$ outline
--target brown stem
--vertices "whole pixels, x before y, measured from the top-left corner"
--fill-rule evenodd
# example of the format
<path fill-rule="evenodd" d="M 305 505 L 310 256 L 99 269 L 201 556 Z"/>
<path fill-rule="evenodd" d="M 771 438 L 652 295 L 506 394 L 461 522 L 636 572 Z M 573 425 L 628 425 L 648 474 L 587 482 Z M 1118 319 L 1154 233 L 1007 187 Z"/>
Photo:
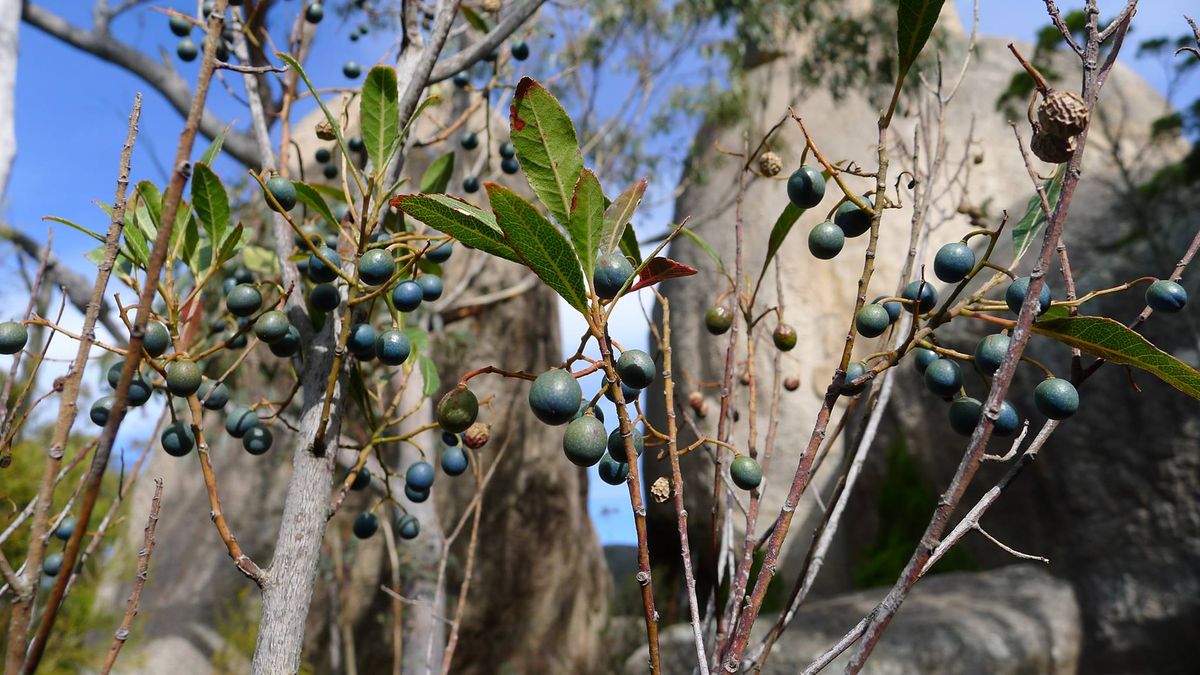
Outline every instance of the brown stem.
<path fill-rule="evenodd" d="M 154 534 L 158 523 L 163 487 L 163 479 L 155 477 L 155 486 L 148 518 L 144 531 L 143 547 L 139 552 L 137 574 L 133 590 L 127 603 L 127 608 L 119 628 L 114 635 L 114 640 L 99 674 L 103 675 L 110 673 L 121 649 L 129 636 L 133 621 L 138 612 L 140 599 L 148 574 L 149 561 L 155 544 Z"/>

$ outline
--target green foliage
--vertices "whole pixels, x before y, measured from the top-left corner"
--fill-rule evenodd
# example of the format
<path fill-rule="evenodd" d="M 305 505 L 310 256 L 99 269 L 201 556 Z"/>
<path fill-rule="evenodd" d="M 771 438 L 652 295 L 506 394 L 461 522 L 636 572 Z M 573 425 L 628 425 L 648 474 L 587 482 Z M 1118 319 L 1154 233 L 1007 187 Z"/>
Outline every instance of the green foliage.
<path fill-rule="evenodd" d="M 606 199 L 598 179 L 592 171 L 586 169 L 581 172 L 575 189 L 566 229 L 574 248 L 578 255 L 586 279 L 591 279 L 595 265 L 596 252 L 601 246 L 607 226 L 605 208 Z"/>
<path fill-rule="evenodd" d="M 1019 261 L 1034 242 L 1040 239 L 1047 221 L 1046 214 L 1042 206 L 1040 196 L 1036 193 L 1028 200 L 1026 212 L 1013 228 L 1012 232 L 1014 253 L 1013 266 Z M 1063 164 L 1058 166 L 1052 177 L 1045 182 L 1043 186 L 1051 212 L 1057 206 L 1061 193 L 1062 184 L 1067 165 Z"/>
<path fill-rule="evenodd" d="M 860 559 L 854 571 L 854 586 L 862 588 L 893 584 L 900 575 L 921 538 L 937 503 L 937 491 L 922 479 L 915 463 L 910 456 L 903 438 L 896 438 L 889 444 L 886 457 L 885 481 L 879 494 L 876 509 L 879 525 L 874 541 L 862 551 Z M 955 546 L 934 566 L 930 573 L 977 570 L 978 566 L 968 552 L 961 546 Z"/>
<path fill-rule="evenodd" d="M 419 188 L 422 193 L 442 193 L 446 191 L 453 174 L 455 163 L 455 152 L 447 152 L 433 161 L 425 171 L 420 181 Z"/>
<path fill-rule="evenodd" d="M 943 6 L 945 0 L 898 0 L 897 13 L 897 39 L 899 71 L 897 77 L 897 83 L 902 82 L 928 40 Z"/>
<path fill-rule="evenodd" d="M 368 156 L 376 172 L 382 174 L 391 157 L 392 151 L 399 136 L 398 82 L 395 70 L 385 66 L 374 66 L 368 74 L 362 89 L 362 98 L 360 106 L 360 118 L 361 132 Z"/>
<path fill-rule="evenodd" d="M 511 138 L 522 169 L 531 187 L 556 221 L 565 225 L 568 221 L 573 195 L 583 164 L 574 124 L 555 97 L 537 82 L 529 78 L 522 78 L 514 95 L 510 116 Z"/>

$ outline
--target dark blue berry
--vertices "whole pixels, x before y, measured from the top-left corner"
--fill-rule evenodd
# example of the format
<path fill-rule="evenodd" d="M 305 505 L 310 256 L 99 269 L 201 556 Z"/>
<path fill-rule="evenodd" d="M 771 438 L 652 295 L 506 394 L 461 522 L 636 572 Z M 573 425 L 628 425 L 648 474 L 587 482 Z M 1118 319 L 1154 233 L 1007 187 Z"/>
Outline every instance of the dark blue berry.
<path fill-rule="evenodd" d="M 379 334 L 375 346 L 376 354 L 382 364 L 393 366 L 399 366 L 407 360 L 411 351 L 411 342 L 406 334 L 397 330 L 388 330 Z"/>
<path fill-rule="evenodd" d="M 260 425 L 260 420 L 256 412 L 247 406 L 238 404 L 234 406 L 229 412 L 225 421 L 225 426 L 227 433 L 236 438 L 242 438 L 251 429 Z"/>
<path fill-rule="evenodd" d="M 431 248 L 425 252 L 425 258 L 436 263 L 444 263 L 450 258 L 453 252 L 453 243 L 450 241 L 446 241 L 437 247 Z"/>
<path fill-rule="evenodd" d="M 502 158 L 500 164 L 501 169 L 503 173 L 510 175 L 516 174 L 520 169 L 520 162 L 515 158 L 507 157 L 509 158 Z"/>
<path fill-rule="evenodd" d="M 413 503 L 421 503 L 426 501 L 430 495 L 430 490 L 416 488 L 410 485 L 405 485 L 405 497 Z"/>
<path fill-rule="evenodd" d="M 60 522 L 53 532 L 53 536 L 58 539 L 64 541 L 68 540 L 75 530 L 77 522 L 75 517 L 71 516 L 65 516 Z"/>
<path fill-rule="evenodd" d="M 576 465 L 585 467 L 594 465 L 600 460 L 606 448 L 607 436 L 603 423 L 591 416 L 583 416 L 569 423 L 564 434 L 562 443 L 564 452 L 569 460 Z"/>
<path fill-rule="evenodd" d="M 319 24 L 324 17 L 324 8 L 320 2 L 314 2 L 307 7 L 305 11 L 305 18 L 308 23 L 314 24 Z"/>
<path fill-rule="evenodd" d="M 176 50 L 177 54 L 180 59 L 185 62 L 190 62 L 195 60 L 199 53 L 199 49 L 195 42 L 189 37 L 184 37 L 177 42 Z"/>
<path fill-rule="evenodd" d="M 802 166 L 791 174 L 787 182 L 787 193 L 790 200 L 797 207 L 805 209 L 814 207 L 820 203 L 825 193 L 825 178 L 819 170 L 808 166 Z"/>
<path fill-rule="evenodd" d="M 337 270 L 341 265 L 341 259 L 337 252 L 327 246 L 320 249 L 320 254 L 332 264 L 327 264 L 314 253 L 309 255 L 308 264 L 308 277 L 318 283 L 326 283 L 333 282 L 338 276 Z"/>
<path fill-rule="evenodd" d="M 286 335 L 290 327 L 290 323 L 287 317 L 282 311 L 274 310 L 263 313 L 256 321 L 254 329 L 257 337 L 264 343 L 271 344 L 282 340 Z"/>
<path fill-rule="evenodd" d="M 261 455 L 266 453 L 271 447 L 273 440 L 273 435 L 269 429 L 265 427 L 260 426 L 249 429 L 242 439 L 242 443 L 245 450 L 252 455 Z"/>
<path fill-rule="evenodd" d="M 327 148 L 318 148 L 315 152 L 315 157 L 316 161 L 323 164 L 329 162 L 332 158 L 332 152 Z"/>
<path fill-rule="evenodd" d="M 377 286 L 389 280 L 396 270 L 395 260 L 390 252 L 384 249 L 372 249 L 365 252 L 360 258 L 358 267 L 360 280 L 371 286 Z"/>
<path fill-rule="evenodd" d="M 417 461 L 410 465 L 406 472 L 406 484 L 411 486 L 416 489 L 426 490 L 430 488 L 434 482 L 435 474 L 433 467 L 429 463 L 422 461 Z"/>
<path fill-rule="evenodd" d="M 424 274 L 416 279 L 416 283 L 420 288 L 422 292 L 422 297 L 424 301 L 432 301 L 436 300 L 442 295 L 444 286 L 441 277 L 433 274 Z"/>
<path fill-rule="evenodd" d="M 357 79 L 361 74 L 361 66 L 354 61 L 348 61 L 343 66 L 342 71 L 344 76 L 349 79 Z"/>
<path fill-rule="evenodd" d="M 169 27 L 172 33 L 178 37 L 185 37 L 189 36 L 192 30 L 192 23 L 187 19 L 181 16 L 175 15 L 169 16 Z"/>
<path fill-rule="evenodd" d="M 498 149 L 499 155 L 503 158 L 515 158 L 516 151 L 515 150 L 515 146 L 510 142 L 505 142 L 500 144 Z"/>
<path fill-rule="evenodd" d="M 446 431 L 442 431 L 442 442 L 445 446 L 450 447 L 457 446 L 459 443 L 459 439 L 458 435 Z"/>
<path fill-rule="evenodd" d="M 982 405 L 977 399 L 966 397 L 960 397 L 951 403 L 948 409 L 949 424 L 956 433 L 970 437 L 982 416 Z"/>
<path fill-rule="evenodd" d="M 281 176 L 274 176 L 266 182 L 267 188 L 284 213 L 293 209 L 297 202 L 297 192 L 293 182 Z M 271 205 L 273 209 L 276 207 Z"/>
<path fill-rule="evenodd" d="M 846 236 L 841 227 L 829 221 L 825 221 L 815 226 L 810 232 L 808 238 L 808 248 L 813 256 L 822 260 L 828 260 L 837 256 L 843 248 Z"/>
<path fill-rule="evenodd" d="M 423 296 L 423 291 L 420 285 L 411 280 L 405 280 L 396 285 L 392 292 L 392 300 L 397 309 L 402 312 L 410 312 L 415 310 L 420 306 Z"/>
<path fill-rule="evenodd" d="M 228 293 L 226 297 L 226 308 L 234 315 L 240 317 L 250 316 L 259 310 L 262 304 L 262 297 L 260 293 L 255 287 L 248 284 L 236 284 Z"/>
<path fill-rule="evenodd" d="M 368 323 L 360 323 L 352 326 L 348 340 L 347 347 L 355 357 L 361 360 L 369 360 L 375 357 L 376 353 L 375 349 L 377 336 L 375 329 Z"/>
<path fill-rule="evenodd" d="M 944 398 L 950 397 L 957 393 L 962 385 L 961 369 L 955 361 L 943 358 L 932 363 L 926 368 L 924 376 L 927 388 L 935 394 Z"/>
<path fill-rule="evenodd" d="M 309 293 L 309 302 L 313 309 L 319 312 L 324 313 L 332 311 L 338 307 L 341 301 L 340 294 L 336 286 L 331 283 L 322 283 L 314 286 Z"/>
<path fill-rule="evenodd" d="M 870 380 L 854 386 L 849 384 L 868 372 L 868 368 L 865 362 L 851 362 L 846 369 L 843 385 L 843 390 L 846 395 L 853 396 L 858 395 L 870 385 Z"/>
<path fill-rule="evenodd" d="M 843 232 L 847 238 L 857 237 L 869 231 L 871 226 L 872 216 L 865 210 L 860 208 L 851 201 L 846 201 L 839 206 L 835 212 L 834 222 Z M 864 197 L 862 201 L 869 206 L 873 206 L 872 201 Z"/>
<path fill-rule="evenodd" d="M 540 374 L 531 385 L 528 398 L 530 406 L 536 417 L 544 423 L 551 425 L 561 425 L 571 420 L 578 411 L 582 396 L 582 392 L 577 380 L 570 372 L 560 369 L 552 369 Z"/>
<path fill-rule="evenodd" d="M 1015 407 L 1007 401 L 1003 401 L 993 427 L 996 435 L 1003 437 L 1011 436 L 1021 425 L 1021 419 Z"/>
<path fill-rule="evenodd" d="M 940 358 L 938 354 L 933 350 L 922 348 L 918 348 L 914 350 L 914 364 L 919 373 L 924 373 L 929 365 Z"/>
<path fill-rule="evenodd" d="M 625 284 L 628 279 L 633 275 L 634 270 L 632 265 L 622 252 L 616 251 L 598 257 L 592 278 L 599 298 L 612 299 Z"/>
<path fill-rule="evenodd" d="M 355 537 L 359 539 L 367 539 L 374 535 L 378 529 L 378 518 L 373 512 L 362 512 L 357 515 L 353 521 L 352 530 Z"/>
<path fill-rule="evenodd" d="M 147 354 L 153 357 L 158 357 L 165 353 L 170 345 L 170 335 L 166 326 L 158 321 L 149 321 L 146 326 L 144 337 L 143 346 Z"/>
<path fill-rule="evenodd" d="M 894 323 L 899 317 L 903 309 L 902 303 L 893 300 L 893 301 L 884 302 L 882 305 L 888 314 L 889 318 L 889 323 Z M 879 304 L 886 296 L 879 296 L 872 301 L 873 304 Z"/>
<path fill-rule="evenodd" d="M 1036 408 L 1046 417 L 1055 420 L 1063 420 L 1075 414 L 1079 406 L 1079 397 L 1076 389 L 1068 380 L 1057 378 L 1051 378 L 1043 381 L 1035 389 L 1034 395 Z"/>
<path fill-rule="evenodd" d="M 161 434 L 160 441 L 162 448 L 170 455 L 176 457 L 182 457 L 188 454 L 195 447 L 195 438 L 190 426 L 181 421 L 175 421 L 167 426 Z"/>
<path fill-rule="evenodd" d="M 462 185 L 464 191 L 468 193 L 474 193 L 478 191 L 480 187 L 480 182 L 478 177 L 472 176 L 464 179 Z"/>
<path fill-rule="evenodd" d="M 217 383 L 212 380 L 205 379 L 197 391 L 197 396 L 204 408 L 211 410 L 221 410 L 229 403 L 229 389 L 223 382 Z"/>
<path fill-rule="evenodd" d="M 913 304 L 917 301 L 919 293 L 920 299 L 918 304 L 918 312 L 922 314 L 930 311 L 936 306 L 938 298 L 937 292 L 928 281 L 914 280 L 905 286 L 901 294 L 902 299 L 910 301 L 905 307 L 911 312 L 913 308 Z"/>
<path fill-rule="evenodd" d="M 406 514 L 398 520 L 397 529 L 398 533 L 401 538 L 407 540 L 411 540 L 417 537 L 420 531 L 420 523 L 416 518 L 410 514 Z"/>
<path fill-rule="evenodd" d="M 623 383 L 634 389 L 643 389 L 653 382 L 657 374 L 657 370 L 653 360 L 647 352 L 635 349 L 623 351 L 616 364 L 616 370 Z"/>
<path fill-rule="evenodd" d="M 454 476 L 460 475 L 466 471 L 468 467 L 468 456 L 462 448 L 457 446 L 445 448 L 442 452 L 440 461 L 442 469 L 447 475 Z"/>
<path fill-rule="evenodd" d="M 578 412 L 574 416 L 571 421 L 579 418 L 590 412 L 594 416 L 602 422 L 604 421 L 604 415 L 602 409 L 595 406 L 589 407 L 590 400 L 581 400 L 579 406 Z"/>
<path fill-rule="evenodd" d="M 623 458 L 627 456 L 624 439 L 618 426 L 608 436 L 606 448 L 613 456 Z M 636 456 L 641 456 L 644 450 L 644 438 L 642 434 L 636 430 L 631 430 L 630 437 L 632 440 Z"/>
<path fill-rule="evenodd" d="M 625 462 L 619 461 L 615 459 L 606 451 L 598 464 L 598 472 L 601 480 L 610 485 L 619 485 L 626 482 L 629 471 L 629 465 Z"/>
<path fill-rule="evenodd" d="M 43 573 L 49 577 L 55 577 L 61 570 L 64 559 L 64 554 L 60 552 L 55 552 L 46 556 L 43 562 Z"/>
<path fill-rule="evenodd" d="M 1186 290 L 1178 282 L 1167 280 L 1159 280 L 1152 283 L 1148 288 L 1145 295 L 1147 303 L 1153 310 L 1166 313 L 1175 313 L 1180 311 L 1186 306 L 1188 298 Z"/>
<path fill-rule="evenodd" d="M 948 283 L 957 283 L 963 280 L 975 266 L 976 261 L 974 252 L 968 245 L 962 242 L 952 242 L 941 247 L 934 258 L 934 272 L 938 279 Z"/>
<path fill-rule="evenodd" d="M 332 163 L 322 166 L 322 175 L 328 180 L 334 180 L 339 174 L 339 170 L 338 165 Z"/>
<path fill-rule="evenodd" d="M 1022 305 L 1027 295 L 1031 281 L 1031 277 L 1021 277 L 1011 283 L 1005 293 L 1005 301 L 1011 311 L 1019 314 Z M 1038 316 L 1044 313 L 1051 307 L 1052 295 L 1048 284 L 1043 284 L 1038 299 L 1039 303 Z"/>
<path fill-rule="evenodd" d="M 855 322 L 856 328 L 859 334 L 866 338 L 874 338 L 883 334 L 891 323 L 890 313 L 882 305 L 874 304 L 866 304 L 856 313 Z"/>
<path fill-rule="evenodd" d="M 511 53 L 514 60 L 519 61 L 524 61 L 530 56 L 530 49 L 527 43 L 523 41 L 519 41 L 512 44 L 511 49 Z"/>
<path fill-rule="evenodd" d="M 348 149 L 353 152 L 360 153 L 365 151 L 365 143 L 361 137 L 362 136 L 354 136 L 348 139 L 347 144 Z"/>
<path fill-rule="evenodd" d="M 300 335 L 298 330 L 293 326 L 289 325 L 286 333 L 283 338 L 276 342 L 268 345 L 269 350 L 277 357 L 284 358 L 290 358 L 299 352 L 300 346 Z"/>
<path fill-rule="evenodd" d="M 368 467 L 364 465 L 355 475 L 350 485 L 350 489 L 356 491 L 362 491 L 369 487 L 371 482 L 371 473 Z"/>
<path fill-rule="evenodd" d="M 975 352 L 975 363 L 985 375 L 993 375 L 1000 366 L 1009 348 L 1010 339 L 1007 335 L 999 334 L 992 334 L 984 337 L 977 345 Z"/>
<path fill-rule="evenodd" d="M 479 146 L 479 141 L 478 136 L 475 132 L 468 131 L 460 135 L 460 145 L 467 150 L 472 150 Z"/>
<path fill-rule="evenodd" d="M 202 370 L 198 364 L 190 360 L 182 359 L 171 362 L 166 368 L 166 388 L 174 395 L 183 397 L 190 396 L 198 390 L 202 382 Z"/>
<path fill-rule="evenodd" d="M 452 80 L 455 85 L 460 88 L 464 88 L 470 84 L 470 75 L 465 71 L 460 71 L 453 76 Z"/>

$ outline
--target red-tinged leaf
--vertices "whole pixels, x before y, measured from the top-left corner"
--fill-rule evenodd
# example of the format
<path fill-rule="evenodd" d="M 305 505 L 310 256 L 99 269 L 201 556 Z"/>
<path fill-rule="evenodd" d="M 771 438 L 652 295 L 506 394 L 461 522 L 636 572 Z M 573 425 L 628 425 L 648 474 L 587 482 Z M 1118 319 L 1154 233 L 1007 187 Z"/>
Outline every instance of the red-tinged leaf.
<path fill-rule="evenodd" d="M 628 292 L 633 292 L 669 279 L 691 276 L 698 273 L 697 269 L 665 257 L 655 257 L 646 263 L 639 275 L 639 281 L 630 288 Z"/>

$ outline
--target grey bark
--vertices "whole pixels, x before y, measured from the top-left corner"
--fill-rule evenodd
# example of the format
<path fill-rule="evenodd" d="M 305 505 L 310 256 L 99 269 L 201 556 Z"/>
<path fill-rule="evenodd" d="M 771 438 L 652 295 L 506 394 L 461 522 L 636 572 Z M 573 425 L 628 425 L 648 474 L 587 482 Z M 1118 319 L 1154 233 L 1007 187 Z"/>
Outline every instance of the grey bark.
<path fill-rule="evenodd" d="M 17 151 L 17 141 L 15 133 L 15 94 L 18 48 L 18 36 L 20 20 L 20 5 L 16 2 L 9 2 L 0 7 L 0 204 L 6 196 L 12 167 Z"/>

